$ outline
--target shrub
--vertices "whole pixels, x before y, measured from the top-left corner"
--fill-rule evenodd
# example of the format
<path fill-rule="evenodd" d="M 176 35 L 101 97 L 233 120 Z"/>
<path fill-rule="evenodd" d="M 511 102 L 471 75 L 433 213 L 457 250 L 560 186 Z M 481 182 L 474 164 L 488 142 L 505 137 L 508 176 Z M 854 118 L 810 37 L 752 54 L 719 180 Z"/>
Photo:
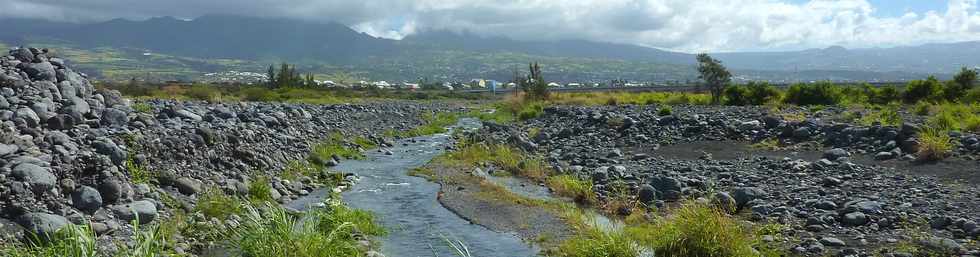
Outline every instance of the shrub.
<path fill-rule="evenodd" d="M 784 102 L 799 105 L 834 105 L 840 103 L 843 96 L 839 87 L 829 82 L 820 82 L 813 84 L 794 84 L 787 90 Z"/>
<path fill-rule="evenodd" d="M 199 100 L 212 101 L 220 99 L 221 93 L 219 89 L 215 87 L 209 85 L 201 84 L 195 84 L 188 88 L 185 94 L 188 98 Z"/>
<path fill-rule="evenodd" d="M 913 113 L 924 116 L 929 115 L 932 107 L 932 104 L 931 104 L 927 102 L 917 102 L 913 107 Z"/>
<path fill-rule="evenodd" d="M 248 101 L 277 101 L 279 98 L 274 91 L 261 87 L 249 87 L 241 90 L 242 99 Z"/>
<path fill-rule="evenodd" d="M 760 256 L 754 248 L 757 241 L 752 233 L 744 228 L 736 221 L 714 208 L 702 203 L 689 202 L 677 209 L 668 217 L 659 220 L 654 223 L 626 228 L 627 233 L 640 244 L 651 248 L 655 256 L 674 257 L 737 257 Z"/>
<path fill-rule="evenodd" d="M 593 204 L 597 202 L 596 195 L 592 188 L 593 184 L 589 181 L 580 180 L 570 175 L 560 175 L 548 178 L 547 183 L 548 186 L 556 195 L 573 198 L 576 202 L 584 204 Z"/>
<path fill-rule="evenodd" d="M 896 127 L 901 126 L 903 120 L 901 116 L 898 112 L 900 106 L 896 105 L 890 105 L 886 106 L 879 107 L 879 110 L 875 110 L 865 115 L 858 120 L 861 125 L 869 126 L 878 123 L 885 126 L 892 126 Z"/>
<path fill-rule="evenodd" d="M 872 86 L 868 99 L 868 101 L 873 104 L 887 104 L 901 100 L 901 93 L 896 86 L 892 85 L 888 85 L 878 88 L 873 88 Z"/>
<path fill-rule="evenodd" d="M 963 103 L 972 104 L 980 103 L 980 87 L 977 87 L 970 90 L 966 91 L 961 99 L 962 104 Z"/>
<path fill-rule="evenodd" d="M 520 110 L 517 116 L 521 120 L 529 120 L 538 117 L 543 114 L 543 110 L 544 108 L 543 104 L 539 103 L 531 103 L 533 104 L 526 105 L 522 108 Z"/>
<path fill-rule="evenodd" d="M 737 85 L 732 85 L 726 87 L 722 92 L 724 104 L 728 105 L 741 106 L 751 104 L 749 103 L 748 94 L 749 94 L 748 90 L 745 86 Z"/>
<path fill-rule="evenodd" d="M 912 104 L 923 100 L 935 102 L 943 98 L 943 86 L 935 77 L 931 76 L 926 80 L 915 80 L 908 83 L 903 98 L 906 103 Z"/>
<path fill-rule="evenodd" d="M 667 116 L 672 114 L 672 107 L 668 105 L 664 105 L 663 107 L 662 105 L 658 111 L 658 115 L 661 116 Z"/>
<path fill-rule="evenodd" d="M 953 146 L 948 131 L 940 128 L 930 126 L 922 129 L 919 134 L 919 148 L 917 154 L 918 161 L 937 161 L 946 158 L 952 150 Z"/>

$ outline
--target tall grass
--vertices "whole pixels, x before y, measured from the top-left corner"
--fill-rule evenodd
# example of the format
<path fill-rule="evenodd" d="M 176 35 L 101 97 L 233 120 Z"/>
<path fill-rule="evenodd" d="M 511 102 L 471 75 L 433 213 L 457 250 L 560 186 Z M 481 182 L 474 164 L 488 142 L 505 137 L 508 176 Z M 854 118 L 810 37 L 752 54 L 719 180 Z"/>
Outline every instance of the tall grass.
<path fill-rule="evenodd" d="M 47 257 L 51 256 L 72 257 L 96 257 L 99 253 L 96 247 L 96 237 L 90 226 L 82 225 L 69 224 L 51 236 L 51 240 L 29 244 L 13 244 L 0 246 L 0 256 L 19 257 Z"/>
<path fill-rule="evenodd" d="M 482 164 L 492 164 L 513 175 L 539 180 L 543 180 L 549 176 L 552 171 L 546 162 L 542 158 L 530 155 L 521 150 L 508 145 L 502 144 L 471 143 L 462 141 L 458 150 L 451 152 L 437 158 L 436 161 L 454 165 L 477 166 L 482 166 Z"/>
<path fill-rule="evenodd" d="M 576 202 L 584 204 L 593 204 L 597 202 L 596 195 L 592 187 L 593 186 L 592 182 L 578 179 L 570 175 L 559 175 L 559 176 L 548 177 L 546 185 L 557 195 L 574 199 Z"/>
<path fill-rule="evenodd" d="M 930 126 L 922 129 L 919 134 L 919 145 L 917 155 L 918 161 L 938 161 L 946 158 L 953 149 L 952 141 L 947 129 L 944 129 L 940 127 Z"/>
<path fill-rule="evenodd" d="M 332 206 L 328 209 L 315 209 L 307 212 L 300 216 L 289 215 L 283 208 L 273 205 L 268 205 L 261 210 L 250 207 L 246 212 L 243 224 L 229 233 L 229 246 L 241 256 L 279 256 L 302 257 L 337 256 L 365 256 L 355 237 L 359 234 L 374 236 L 384 235 L 384 230 L 374 224 L 373 216 L 362 211 L 355 211 L 342 206 Z"/>
<path fill-rule="evenodd" d="M 215 188 L 208 188 L 198 199 L 194 210 L 200 212 L 206 216 L 216 218 L 221 220 L 225 220 L 234 214 L 237 214 L 243 211 L 244 203 L 236 197 L 225 194 L 222 190 Z"/>
<path fill-rule="evenodd" d="M 758 243 L 753 233 L 722 212 L 706 204 L 692 202 L 688 202 L 678 209 L 674 210 L 671 215 L 651 223 L 627 227 L 625 232 L 640 244 L 653 250 L 656 257 L 755 257 L 760 256 L 759 251 L 754 248 Z M 764 250 L 762 256 L 769 256 L 777 253 L 769 253 Z"/>
<path fill-rule="evenodd" d="M 565 241 L 557 248 L 557 256 L 564 257 L 634 257 L 639 256 L 641 248 L 625 233 L 616 231 L 612 232 L 603 232 L 596 229 L 589 229 Z"/>

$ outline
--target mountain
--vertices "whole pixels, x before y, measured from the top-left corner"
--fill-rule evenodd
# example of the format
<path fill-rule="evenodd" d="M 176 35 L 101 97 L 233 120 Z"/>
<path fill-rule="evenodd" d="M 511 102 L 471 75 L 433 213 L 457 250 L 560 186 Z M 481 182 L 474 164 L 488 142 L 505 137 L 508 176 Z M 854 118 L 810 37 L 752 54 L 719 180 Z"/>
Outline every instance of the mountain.
<path fill-rule="evenodd" d="M 340 23 L 322 23 L 293 20 L 221 15 L 209 15 L 190 20 L 162 17 L 139 21 L 119 19 L 89 24 L 78 24 L 18 19 L 0 20 L 7 28 L 0 30 L 0 45 L 36 45 L 58 49 L 65 54 L 79 56 L 77 66 L 108 79 L 125 79 L 144 76 L 162 79 L 194 79 L 203 73 L 231 70 L 262 72 L 271 63 L 282 61 L 299 64 L 302 71 L 326 76 L 343 73 L 366 79 L 415 80 L 421 77 L 443 80 L 467 80 L 474 78 L 509 80 L 515 69 L 521 69 L 529 62 L 541 62 L 550 79 L 562 81 L 607 81 L 611 79 L 624 79 L 636 81 L 683 81 L 696 79 L 694 55 L 634 45 L 572 40 L 548 41 L 522 41 L 499 37 L 483 37 L 466 33 L 435 31 L 422 32 L 399 40 L 378 38 L 358 32 Z M 952 44 L 935 44 L 910 47 L 871 49 L 845 49 L 841 47 L 784 52 L 714 53 L 741 78 L 778 81 L 821 80 L 904 80 L 921 78 L 929 74 L 954 72 L 961 66 L 975 66 L 980 58 L 980 41 Z"/>
<path fill-rule="evenodd" d="M 980 41 L 966 42 L 885 48 L 848 49 L 838 46 L 829 47 L 824 49 L 812 49 L 800 51 L 780 52 L 753 52 L 712 54 L 727 65 L 741 69 L 770 70 L 790 71 L 795 70 L 836 70 L 882 72 L 908 72 L 932 74 L 938 74 L 951 73 L 957 71 L 962 67 L 977 67 L 980 63 Z"/>

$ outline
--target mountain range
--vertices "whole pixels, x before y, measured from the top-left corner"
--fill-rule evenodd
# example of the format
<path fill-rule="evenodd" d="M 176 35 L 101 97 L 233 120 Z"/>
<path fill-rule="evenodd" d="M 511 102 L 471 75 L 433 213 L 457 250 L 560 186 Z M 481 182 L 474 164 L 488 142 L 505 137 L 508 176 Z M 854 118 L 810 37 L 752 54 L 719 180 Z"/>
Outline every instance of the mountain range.
<path fill-rule="evenodd" d="M 398 40 L 373 37 L 338 23 L 321 23 L 296 20 L 219 15 L 207 15 L 191 20 L 162 17 L 139 21 L 119 19 L 95 23 L 81 24 L 22 19 L 2 19 L 5 28 L 0 30 L 0 46 L 26 45 L 48 47 L 75 60 L 85 71 L 107 79 L 126 79 L 130 77 L 145 76 L 160 79 L 194 79 L 204 73 L 232 70 L 262 72 L 270 64 L 283 61 L 299 64 L 300 70 L 327 77 L 340 75 L 364 79 L 413 81 L 422 78 L 445 81 L 452 80 L 464 81 L 474 78 L 509 80 L 515 69 L 522 69 L 529 62 L 541 62 L 549 79 L 567 82 L 607 81 L 614 78 L 638 81 L 687 81 L 696 79 L 694 54 L 675 52 L 642 46 L 575 40 L 545 41 L 522 41 L 499 37 L 485 37 L 471 34 L 440 31 L 421 32 Z M 741 79 L 768 80 L 779 82 L 822 80 L 855 81 L 891 81 L 917 79 L 934 74 L 945 78 L 962 67 L 980 66 L 980 41 L 887 48 L 847 49 L 841 47 L 779 52 L 712 53 Z"/>

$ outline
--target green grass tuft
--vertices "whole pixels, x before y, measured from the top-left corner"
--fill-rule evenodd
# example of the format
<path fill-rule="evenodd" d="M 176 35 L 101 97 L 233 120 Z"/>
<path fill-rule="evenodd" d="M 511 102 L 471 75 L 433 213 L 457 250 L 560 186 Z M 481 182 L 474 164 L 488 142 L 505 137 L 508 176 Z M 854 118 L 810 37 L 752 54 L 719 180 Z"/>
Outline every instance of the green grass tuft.
<path fill-rule="evenodd" d="M 759 244 L 752 232 L 744 228 L 736 221 L 720 211 L 705 204 L 690 202 L 673 211 L 672 215 L 661 219 L 655 222 L 626 228 L 626 232 L 640 244 L 653 250 L 656 256 L 671 257 L 755 257 L 761 254 L 754 248 Z M 762 251 L 763 255 L 774 254 L 769 251 Z"/>
<path fill-rule="evenodd" d="M 592 188 L 592 182 L 578 179 L 570 175 L 560 175 L 558 176 L 554 176 L 547 179 L 547 185 L 556 195 L 573 198 L 576 202 L 584 204 L 593 204 L 597 201 L 595 193 Z"/>
<path fill-rule="evenodd" d="M 384 234 L 384 230 L 374 223 L 373 215 L 367 212 L 354 210 L 341 206 L 332 206 L 328 209 L 316 209 L 308 211 L 299 217 L 288 214 L 284 209 L 275 205 L 267 205 L 264 212 L 250 207 L 246 214 L 243 224 L 229 233 L 229 239 L 230 248 L 236 249 L 241 256 L 280 256 L 303 257 L 334 256 L 364 256 L 363 250 L 355 239 L 358 234 L 378 236 Z"/>
<path fill-rule="evenodd" d="M 198 199 L 195 210 L 204 214 L 205 216 L 215 218 L 222 220 L 226 220 L 230 215 L 239 213 L 244 209 L 244 204 L 238 198 L 226 194 L 218 188 L 210 188 L 205 190 Z"/>

